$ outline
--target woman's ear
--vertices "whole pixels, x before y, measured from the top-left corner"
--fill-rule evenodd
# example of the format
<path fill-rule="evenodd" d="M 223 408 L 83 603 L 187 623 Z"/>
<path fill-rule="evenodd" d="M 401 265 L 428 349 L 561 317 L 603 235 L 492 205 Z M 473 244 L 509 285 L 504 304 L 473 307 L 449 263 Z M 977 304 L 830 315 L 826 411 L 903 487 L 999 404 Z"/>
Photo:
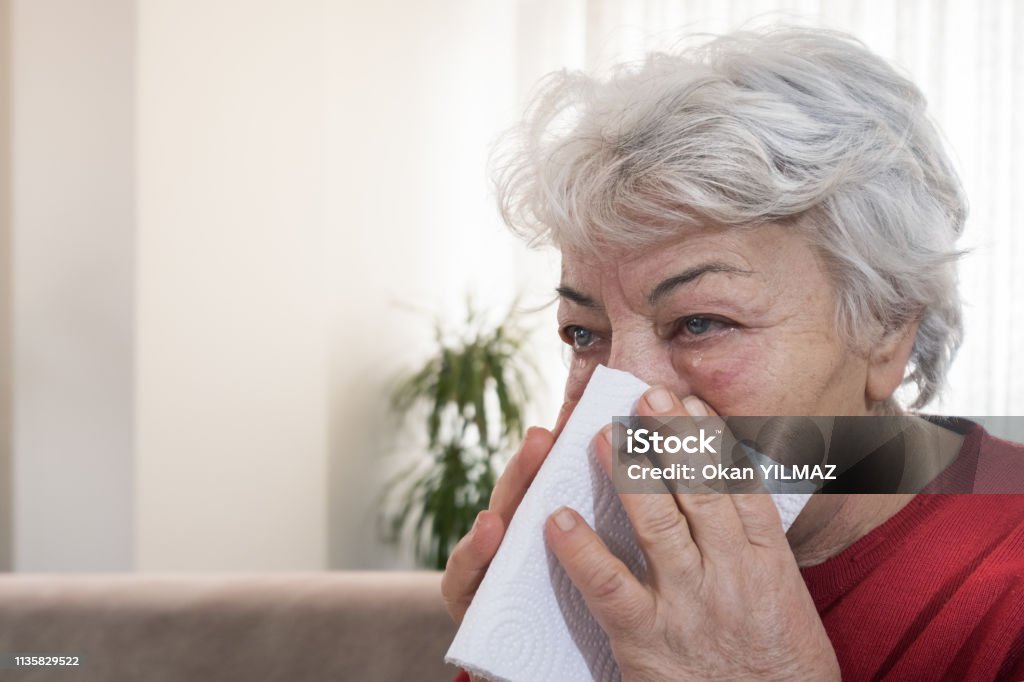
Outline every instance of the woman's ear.
<path fill-rule="evenodd" d="M 889 331 L 874 345 L 869 354 L 868 371 L 865 392 L 866 399 L 870 402 L 881 402 L 889 398 L 902 382 L 918 330 L 919 320 L 914 320 Z"/>

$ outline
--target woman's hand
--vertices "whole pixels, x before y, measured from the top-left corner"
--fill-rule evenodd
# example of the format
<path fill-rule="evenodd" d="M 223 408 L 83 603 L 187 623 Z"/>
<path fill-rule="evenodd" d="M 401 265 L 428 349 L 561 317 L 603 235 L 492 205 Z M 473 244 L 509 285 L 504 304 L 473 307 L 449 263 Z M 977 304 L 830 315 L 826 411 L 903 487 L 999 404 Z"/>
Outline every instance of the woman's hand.
<path fill-rule="evenodd" d="M 564 507 L 550 517 L 545 527 L 546 540 L 609 638 L 624 680 L 709 680 L 713 679 L 802 680 L 841 679 L 836 656 L 786 540 L 777 510 L 768 494 L 738 494 L 698 493 L 666 494 L 620 494 L 648 563 L 647 583 L 640 583 L 576 512 Z M 711 413 L 706 406 L 689 398 L 690 412 L 666 389 L 650 389 L 638 406 L 639 416 L 704 416 Z M 612 452 L 610 425 L 599 435 L 594 449 L 605 470 L 610 473 Z"/>
<path fill-rule="evenodd" d="M 566 402 L 562 407 L 553 432 L 536 426 L 528 429 L 521 448 L 511 459 L 496 483 L 487 510 L 480 512 L 470 532 L 459 541 L 449 557 L 442 582 L 442 593 L 448 610 L 455 623 L 460 623 L 487 569 L 499 546 L 508 524 L 574 407 L 576 402 Z"/>

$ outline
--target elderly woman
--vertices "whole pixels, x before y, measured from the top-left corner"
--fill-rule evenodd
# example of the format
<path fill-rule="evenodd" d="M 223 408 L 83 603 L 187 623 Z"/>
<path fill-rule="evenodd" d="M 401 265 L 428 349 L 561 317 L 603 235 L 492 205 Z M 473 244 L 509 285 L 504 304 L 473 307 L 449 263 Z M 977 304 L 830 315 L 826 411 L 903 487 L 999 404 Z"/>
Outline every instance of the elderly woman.
<path fill-rule="evenodd" d="M 788 29 L 728 35 L 681 54 L 657 54 L 602 81 L 563 72 L 546 80 L 517 136 L 514 153 L 500 161 L 499 188 L 504 217 L 514 229 L 562 251 L 558 333 L 573 352 L 561 424 L 598 364 L 630 371 L 653 386 L 636 408 L 641 415 L 847 415 L 908 414 L 893 394 L 904 383 L 917 389 L 909 409 L 925 406 L 941 386 L 962 334 L 954 248 L 967 212 L 961 186 L 915 86 L 849 36 L 816 30 Z M 625 680 L 788 679 L 1024 679 L 1024 495 L 815 495 L 785 535 L 769 495 L 621 495 L 649 563 L 647 582 L 639 582 L 572 509 L 561 509 L 548 520 L 545 539 L 606 633 Z M 443 581 L 451 616 L 460 621 L 514 511 L 555 439 L 556 430 L 532 429 L 495 488 L 490 507 L 452 554 Z M 1023 484 L 1024 448 L 995 439 L 970 421 L 921 422 L 948 451 L 933 473 L 940 477 L 988 476 Z M 612 455 L 606 428 L 594 446 L 606 469 Z"/>

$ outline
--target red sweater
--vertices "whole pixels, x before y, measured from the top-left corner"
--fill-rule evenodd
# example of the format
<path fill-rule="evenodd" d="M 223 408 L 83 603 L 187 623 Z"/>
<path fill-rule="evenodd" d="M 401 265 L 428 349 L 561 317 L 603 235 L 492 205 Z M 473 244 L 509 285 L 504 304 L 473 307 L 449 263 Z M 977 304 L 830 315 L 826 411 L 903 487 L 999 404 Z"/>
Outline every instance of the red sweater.
<path fill-rule="evenodd" d="M 921 494 L 886 522 L 836 556 L 819 565 L 801 570 L 837 654 L 844 680 L 1024 680 L 1024 494 Z M 971 423 L 957 460 L 925 490 L 1024 491 L 1024 446 L 997 439 Z"/>
<path fill-rule="evenodd" d="M 828 561 L 801 571 L 837 654 L 844 681 L 869 680 L 1024 680 L 1024 494 L 919 494 L 889 520 Z M 925 491 L 1024 491 L 1024 446 L 992 437 L 976 424 L 959 422 L 966 436 L 958 458 Z M 456 682 L 469 682 L 464 672 Z"/>

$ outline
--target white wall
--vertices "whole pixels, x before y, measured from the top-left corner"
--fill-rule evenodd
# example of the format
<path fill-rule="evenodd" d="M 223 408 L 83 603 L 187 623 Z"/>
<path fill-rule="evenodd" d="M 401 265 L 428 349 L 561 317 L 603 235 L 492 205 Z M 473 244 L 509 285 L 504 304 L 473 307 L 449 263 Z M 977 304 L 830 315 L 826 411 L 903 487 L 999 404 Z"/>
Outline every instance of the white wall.
<path fill-rule="evenodd" d="M 11 122 L 13 137 L 11 168 L 12 309 L 14 569 L 19 570 L 124 570 L 133 566 L 132 440 L 133 436 L 133 199 L 134 8 L 131 0 L 12 0 L 11 5 Z"/>
<path fill-rule="evenodd" d="M 472 290 L 482 307 L 501 310 L 524 285 L 536 283 L 547 293 L 554 284 L 550 258 L 529 254 L 499 226 L 486 183 L 486 151 L 493 136 L 516 112 L 516 3 L 443 0 L 433 3 L 325 1 L 203 1 L 151 0 L 142 4 L 139 27 L 139 177 L 138 568 L 364 568 L 409 565 L 410 557 L 380 542 L 377 513 L 381 482 L 416 454 L 415 445 L 396 436 L 387 413 L 386 393 L 397 371 L 421 359 L 429 349 L 433 314 L 460 320 L 464 295 Z"/>
<path fill-rule="evenodd" d="M 323 167 L 322 4 L 317 2 L 226 0 L 195 2 L 149 0 L 140 4 L 138 31 L 138 257 L 137 494 L 136 565 L 139 570 L 208 569 L 316 569 L 326 565 L 326 472 L 328 378 L 322 210 Z"/>
<path fill-rule="evenodd" d="M 410 559 L 378 543 L 376 517 L 379 483 L 418 454 L 415 440 L 392 433 L 393 423 L 387 419 L 386 393 L 398 370 L 411 368 L 431 346 L 433 316 L 452 322 L 462 320 L 466 295 L 472 293 L 477 305 L 499 318 L 519 293 L 527 306 L 550 298 L 557 264 L 546 254 L 529 253 L 499 224 L 486 174 L 487 152 L 498 131 L 513 120 L 517 112 L 517 3 L 511 0 L 483 3 L 467 0 L 414 3 L 391 1 L 378 3 L 331 2 L 328 22 L 327 81 L 328 106 L 326 233 L 329 237 L 331 340 L 330 566 L 351 568 L 403 564 Z M 552 396 L 560 394 L 560 357 L 556 350 L 548 356 L 554 361 L 553 386 L 537 395 L 536 416 L 546 422 L 557 406 Z M 548 339 L 545 349 L 556 343 L 552 309 L 529 319 Z"/>
<path fill-rule="evenodd" d="M 376 507 L 383 478 L 421 453 L 416 442 L 395 433 L 385 397 L 396 374 L 417 364 L 431 348 L 433 316 L 458 322 L 466 293 L 497 317 L 519 293 L 526 308 L 550 299 L 558 269 L 555 254 L 527 252 L 498 222 L 487 180 L 486 153 L 496 134 L 517 117 L 526 85 L 577 48 L 551 35 L 548 48 L 521 59 L 521 24 L 552 9 L 513 0 L 364 3 L 350 0 L 77 0 L 15 0 L 16 67 L 15 368 L 18 570 L 265 570 L 407 566 L 410 556 L 380 542 Z M 536 394 L 536 421 L 551 425 L 565 375 L 551 307 L 529 318 L 549 383 Z M 87 268 L 95 279 L 67 278 Z"/>

